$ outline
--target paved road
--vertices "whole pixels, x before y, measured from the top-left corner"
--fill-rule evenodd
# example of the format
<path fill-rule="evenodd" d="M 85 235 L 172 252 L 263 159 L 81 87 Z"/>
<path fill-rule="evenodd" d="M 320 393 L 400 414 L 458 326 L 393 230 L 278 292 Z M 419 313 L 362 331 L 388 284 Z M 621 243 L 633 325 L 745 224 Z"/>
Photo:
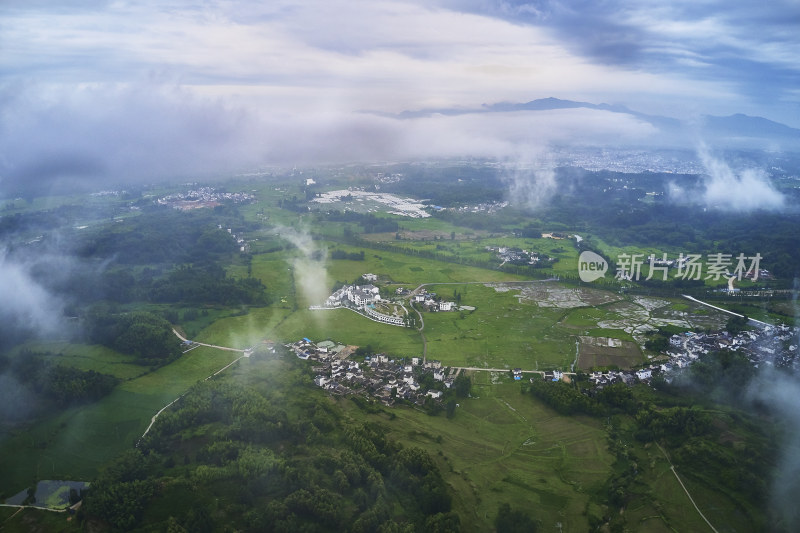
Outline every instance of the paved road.
<path fill-rule="evenodd" d="M 225 370 L 237 362 L 244 357 L 249 357 L 248 353 L 249 349 L 239 349 L 195 342 L 194 345 L 204 346 L 222 350 L 235 352 L 244 354 L 215 372 L 204 379 L 207 380 Z M 151 429 L 155 422 L 162 412 L 171 406 L 186 394 L 185 392 L 163 407 L 152 417 L 149 425 L 139 439 L 139 441 L 146 436 Z M 183 336 L 173 327 L 172 331 L 181 341 L 185 342 L 188 340 Z M 137 441 L 136 447 L 138 447 L 139 442 Z"/>
<path fill-rule="evenodd" d="M 450 367 L 458 370 L 471 371 L 478 371 L 501 372 L 506 373 L 511 370 L 507 368 L 502 369 L 496 368 L 474 367 L 458 367 L 454 366 Z M 545 371 L 533 370 L 522 370 L 521 373 L 536 373 L 541 375 L 545 375 Z M 576 373 L 572 372 L 562 372 L 563 375 L 576 375 Z"/>
<path fill-rule="evenodd" d="M 697 299 L 689 295 L 683 295 L 683 297 L 700 304 L 714 309 L 740 318 L 744 317 L 744 315 L 725 309 L 703 301 Z M 764 327 L 773 325 L 771 324 L 748 317 L 748 320 Z"/>
<path fill-rule="evenodd" d="M 238 349 L 203 343 L 195 342 L 197 341 L 191 341 L 196 345 L 209 347 L 222 350 L 235 352 L 242 353 L 246 352 L 248 350 L 242 349 Z M 185 337 L 180 334 L 177 330 L 173 328 L 172 331 L 180 340 L 184 342 L 189 341 Z"/>

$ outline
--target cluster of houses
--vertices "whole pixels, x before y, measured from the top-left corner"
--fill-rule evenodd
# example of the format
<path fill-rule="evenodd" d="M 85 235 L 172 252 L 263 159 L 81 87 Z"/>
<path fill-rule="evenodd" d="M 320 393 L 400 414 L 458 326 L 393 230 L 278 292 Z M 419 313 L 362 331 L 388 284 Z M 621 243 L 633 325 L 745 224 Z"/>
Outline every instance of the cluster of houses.
<path fill-rule="evenodd" d="M 312 306 L 312 309 L 326 308 L 331 309 L 345 307 L 355 310 L 376 321 L 397 326 L 411 327 L 411 322 L 407 320 L 405 315 L 401 316 L 397 314 L 391 315 L 379 312 L 375 306 L 382 301 L 379 288 L 370 283 L 362 285 L 355 284 L 342 286 L 329 296 L 323 306 Z M 411 302 L 420 304 L 425 311 L 452 311 L 458 309 L 455 302 L 443 300 L 437 296 L 435 292 L 429 292 L 423 288 L 412 294 L 411 290 L 401 287 L 396 289 L 396 295 L 403 297 L 410 296 Z M 368 273 L 362 275 L 362 279 L 368 282 L 377 281 L 377 275 Z"/>
<path fill-rule="evenodd" d="M 501 202 L 484 202 L 473 205 L 469 205 L 452 208 L 447 208 L 450 210 L 462 213 L 478 213 L 493 214 L 503 209 L 509 205 L 509 201 L 503 201 Z"/>
<path fill-rule="evenodd" d="M 379 292 L 379 288 L 371 284 L 361 285 L 346 285 L 335 291 L 332 295 L 328 297 L 323 308 L 331 308 L 348 307 L 363 314 L 373 320 L 391 325 L 404 327 L 408 325 L 405 320 L 405 316 L 391 315 L 379 312 L 375 308 L 375 304 L 382 301 Z M 376 280 L 378 278 L 373 274 L 366 274 L 362 276 L 366 279 Z"/>
<path fill-rule="evenodd" d="M 624 383 L 627 385 L 632 385 L 638 382 L 642 382 L 649 383 L 653 376 L 663 372 L 667 372 L 673 369 L 673 366 L 669 364 L 652 364 L 648 366 L 637 370 L 621 370 L 597 371 L 589 373 L 589 381 L 599 389 L 611 384 L 618 383 Z"/>
<path fill-rule="evenodd" d="M 589 381 L 601 388 L 606 385 L 622 382 L 631 385 L 639 381 L 649 383 L 654 376 L 661 375 L 669 382 L 676 371 L 686 368 L 702 355 L 725 349 L 744 354 L 756 369 L 761 365 L 788 367 L 797 364 L 798 343 L 798 331 L 794 328 L 784 325 L 762 327 L 762 329 L 744 331 L 734 336 L 726 331 L 711 333 L 699 333 L 687 332 L 681 335 L 673 335 L 669 340 L 670 346 L 667 352 L 670 360 L 653 363 L 637 370 L 611 370 L 603 372 L 590 372 Z"/>
<path fill-rule="evenodd" d="M 687 363 L 701 355 L 724 349 L 740 353 L 746 356 L 756 369 L 763 365 L 785 367 L 795 364 L 798 351 L 798 332 L 796 328 L 784 325 L 770 325 L 760 329 L 744 331 L 736 335 L 732 335 L 726 331 L 715 333 L 687 333 L 685 339 L 678 340 L 674 335 L 670 340 L 669 354 L 672 362 L 682 362 Z"/>
<path fill-rule="evenodd" d="M 564 377 L 564 372 L 557 370 L 550 371 L 535 371 L 540 377 L 546 381 L 555 381 L 553 382 L 561 381 Z M 518 381 L 522 380 L 524 371 L 520 368 L 516 368 L 512 370 L 512 375 L 514 380 Z M 537 378 L 533 377 L 529 379 L 532 384 Z"/>
<path fill-rule="evenodd" d="M 213 187 L 201 187 L 196 189 L 190 190 L 185 193 L 178 193 L 165 196 L 156 200 L 156 204 L 169 206 L 175 209 L 186 211 L 192 209 L 206 207 L 214 207 L 221 204 L 222 201 L 231 201 L 235 203 L 248 203 L 255 200 L 255 196 L 251 194 L 243 192 L 217 192 Z"/>
<path fill-rule="evenodd" d="M 536 252 L 532 252 L 524 249 L 513 247 L 498 247 L 486 246 L 485 249 L 490 252 L 496 253 L 498 258 L 502 261 L 502 264 L 508 263 L 513 264 L 522 264 L 535 265 L 541 261 L 551 261 L 551 258 L 547 257 L 540 257 Z"/>
<path fill-rule="evenodd" d="M 412 302 L 421 304 L 426 311 L 451 311 L 456 309 L 456 305 L 455 302 L 442 300 L 438 298 L 436 292 L 429 292 L 423 288 L 412 297 Z M 398 294 L 402 294 L 400 291 L 398 288 Z"/>
<path fill-rule="evenodd" d="M 326 307 L 338 307 L 349 304 L 358 308 L 373 304 L 381 300 L 378 287 L 371 284 L 365 285 L 345 285 L 333 293 L 326 301 Z"/>
<path fill-rule="evenodd" d="M 315 384 L 333 394 L 340 395 L 359 395 L 372 397 L 388 406 L 393 405 L 396 400 L 401 399 L 422 405 L 428 397 L 440 402 L 445 391 L 453 386 L 457 370 L 443 368 L 440 362 L 436 361 L 423 362 L 422 358 L 416 357 L 400 360 L 381 354 L 366 357 L 363 363 L 351 360 L 347 357 L 353 352 L 342 345 L 337 345 L 330 341 L 315 343 L 306 338 L 286 346 L 300 358 L 314 361 Z M 425 373 L 432 376 L 433 387 L 422 387 L 419 382 Z"/>
<path fill-rule="evenodd" d="M 241 235 L 233 234 L 231 228 L 226 228 L 227 233 L 230 234 L 237 244 L 239 246 L 240 252 L 244 252 L 249 251 L 249 245 Z M 221 230 L 223 229 L 222 225 L 217 224 L 217 228 Z"/>

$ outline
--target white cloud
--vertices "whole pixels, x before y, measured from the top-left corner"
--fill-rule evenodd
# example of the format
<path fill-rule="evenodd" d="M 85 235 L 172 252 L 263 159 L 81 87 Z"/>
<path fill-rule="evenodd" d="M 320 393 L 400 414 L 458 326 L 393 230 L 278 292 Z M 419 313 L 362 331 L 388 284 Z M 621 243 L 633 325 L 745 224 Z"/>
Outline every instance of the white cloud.
<path fill-rule="evenodd" d="M 505 100 L 523 101 L 553 94 L 569 97 L 591 94 L 611 96 L 618 101 L 629 95 L 687 94 L 691 89 L 683 77 L 598 65 L 570 52 L 543 28 L 517 24 L 485 16 L 391 1 L 366 3 L 305 1 L 266 6 L 235 2 L 210 4 L 200 11 L 179 4 L 160 9 L 148 6 L 117 4 L 96 12 L 14 12 L 6 14 L 4 53 L 0 63 L 7 72 L 57 82 L 129 82 L 149 73 L 165 73 L 186 85 L 215 87 L 227 96 L 232 86 L 263 87 L 265 95 L 275 96 L 274 87 L 284 88 L 287 96 L 299 88 L 315 88 L 312 95 L 301 91 L 293 109 L 316 109 L 315 102 L 333 101 L 340 109 L 375 108 L 391 111 L 435 105 L 468 105 Z M 690 83 L 707 96 L 719 88 L 707 83 Z"/>
<path fill-rule="evenodd" d="M 444 155 L 504 155 L 547 143 L 634 142 L 657 139 L 651 126 L 618 115 L 586 112 L 476 117 L 436 117 L 400 122 L 359 114 L 363 110 L 393 113 L 412 109 L 470 107 L 503 101 L 522 102 L 549 96 L 598 102 L 625 103 L 640 110 L 686 117 L 713 109 L 733 110 L 742 99 L 731 82 L 693 78 L 687 73 L 705 69 L 707 54 L 676 38 L 701 30 L 728 35 L 731 25 L 708 16 L 693 23 L 666 7 L 661 21 L 629 6 L 624 19 L 662 37 L 642 44 L 643 51 L 693 65 L 684 72 L 597 62 L 572 48 L 568 32 L 554 32 L 551 28 L 409 1 L 350 2 L 346 1 L 208 2 L 201 6 L 178 0 L 167 4 L 103 3 L 88 9 L 67 6 L 57 10 L 15 1 L 0 11 L 0 90 L 5 91 L 0 103 L 0 179 L 34 179 L 36 175 L 80 174 L 96 179 L 156 178 L 211 173 L 254 165 Z M 541 20 L 550 20 L 564 11 L 556 4 Z"/>
<path fill-rule="evenodd" d="M 709 207 L 724 210 L 746 212 L 763 209 L 768 210 L 780 209 L 784 207 L 785 199 L 783 195 L 772 186 L 767 175 L 761 169 L 744 169 L 736 172 L 725 162 L 712 156 L 705 148 L 700 148 L 698 155 L 708 174 L 704 184 L 703 202 Z"/>
<path fill-rule="evenodd" d="M 327 273 L 326 269 L 327 249 L 319 246 L 305 229 L 297 229 L 289 227 L 279 227 L 275 229 L 280 236 L 293 244 L 300 253 L 292 259 L 292 274 L 300 299 L 300 305 L 322 305 L 330 294 L 329 288 L 327 284 Z M 317 320 L 325 317 L 315 316 Z"/>
<path fill-rule="evenodd" d="M 63 302 L 52 294 L 31 276 L 27 265 L 11 259 L 5 250 L 0 250 L 0 318 L 9 331 L 13 331 L 15 327 L 21 328 L 45 336 L 59 331 L 61 324 Z"/>

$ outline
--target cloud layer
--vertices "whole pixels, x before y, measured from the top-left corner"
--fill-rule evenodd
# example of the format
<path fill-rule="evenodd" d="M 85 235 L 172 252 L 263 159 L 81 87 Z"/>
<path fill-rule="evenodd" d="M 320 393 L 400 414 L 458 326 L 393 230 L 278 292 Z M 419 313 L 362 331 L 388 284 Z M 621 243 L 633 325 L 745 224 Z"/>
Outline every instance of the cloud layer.
<path fill-rule="evenodd" d="M 430 117 L 405 121 L 366 115 L 363 109 L 389 114 L 411 109 L 474 107 L 501 101 L 522 102 L 551 95 L 595 102 L 624 103 L 643 112 L 691 118 L 702 113 L 725 114 L 740 112 L 765 115 L 799 127 L 800 41 L 789 22 L 800 13 L 796 3 L 780 2 L 754 10 L 745 2 L 673 2 L 656 6 L 621 0 L 606 2 L 515 1 L 427 2 L 391 0 L 363 3 L 312 0 L 260 3 L 229 1 L 194 2 L 175 0 L 157 6 L 115 1 L 49 3 L 7 0 L 0 9 L 0 189 L 56 179 L 109 180 L 179 178 L 265 165 L 459 155 L 504 155 L 534 151 L 550 143 L 644 143 L 658 141 L 654 128 L 631 117 L 587 110 L 531 115 L 499 113 L 492 117 Z"/>
<path fill-rule="evenodd" d="M 748 213 L 758 211 L 779 211 L 787 208 L 787 198 L 775 188 L 766 172 L 758 168 L 732 168 L 728 162 L 712 154 L 706 145 L 701 145 L 697 151 L 697 157 L 706 171 L 697 187 L 688 189 L 671 182 L 668 191 L 671 201 L 679 204 L 704 206 L 704 208 L 737 213 Z"/>

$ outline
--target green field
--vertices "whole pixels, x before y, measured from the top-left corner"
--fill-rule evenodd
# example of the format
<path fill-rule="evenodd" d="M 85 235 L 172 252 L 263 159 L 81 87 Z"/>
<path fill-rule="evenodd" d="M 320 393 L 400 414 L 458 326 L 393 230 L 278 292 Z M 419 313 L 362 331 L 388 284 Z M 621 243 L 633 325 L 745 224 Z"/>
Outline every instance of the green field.
<path fill-rule="evenodd" d="M 361 273 L 372 272 L 412 287 L 424 283 L 439 283 L 426 287 L 450 300 L 456 290 L 461 296 L 461 304 L 475 307 L 475 311 L 424 313 L 429 358 L 441 360 L 445 365 L 533 369 L 570 368 L 576 357 L 576 335 L 586 334 L 631 340 L 623 330 L 592 327 L 600 322 L 621 318 L 612 306 L 565 308 L 542 305 L 533 300 L 520 299 L 517 289 L 499 291 L 481 284 L 460 284 L 466 281 L 513 281 L 520 278 L 502 272 L 444 263 L 393 253 L 366 253 L 364 261 L 327 261 L 327 282 L 356 279 Z M 20 430 L 2 443 L 3 489 L 9 492 L 19 490 L 34 479 L 91 479 L 98 467 L 134 442 L 158 409 L 234 358 L 234 353 L 204 348 L 191 351 L 173 363 L 152 373 L 107 348 L 59 343 L 35 343 L 28 348 L 60 354 L 52 357 L 67 365 L 109 373 L 125 380 L 111 395 L 93 405 L 71 408 L 46 418 L 25 430 Z M 280 252 L 254 256 L 252 272 L 280 295 L 269 307 L 254 308 L 219 319 L 196 332 L 195 340 L 242 349 L 265 340 L 286 342 L 308 337 L 315 340 L 332 339 L 339 343 L 366 346 L 398 356 L 416 356 L 422 353 L 422 338 L 417 330 L 380 324 L 346 309 L 317 311 L 306 309 L 307 299 L 300 298 L 294 311 L 293 274 Z M 206 321 L 231 312 L 217 310 Z M 602 297 L 601 290 L 581 296 Z M 336 245 L 352 253 L 359 248 Z M 232 272 L 240 273 L 243 267 L 235 267 Z"/>
<path fill-rule="evenodd" d="M 20 509 L 12 507 L 0 507 L 0 524 L 4 533 L 28 533 L 36 531 L 58 531 L 63 532 L 74 531 L 78 532 L 83 530 L 82 526 L 78 523 L 74 516 L 64 513 L 51 512 L 34 509 Z"/>
<path fill-rule="evenodd" d="M 169 365 L 137 378 L 121 383 L 110 395 L 95 403 L 86 406 L 72 407 L 53 415 L 45 417 L 30 427 L 15 431 L 0 443 L 0 490 L 11 495 L 28 486 L 35 480 L 45 479 L 90 480 L 96 475 L 97 469 L 124 450 L 133 446 L 158 410 L 184 392 L 193 384 L 205 378 L 240 355 L 236 353 L 198 347 Z"/>
<path fill-rule="evenodd" d="M 305 336 L 315 340 L 332 339 L 345 344 L 372 345 L 374 349 L 401 356 L 421 354 L 422 338 L 409 330 L 375 323 L 347 310 L 308 311 L 306 306 L 321 303 L 336 283 L 358 282 L 362 273 L 378 274 L 380 281 L 412 288 L 422 284 L 446 300 L 453 300 L 458 293 L 462 305 L 474 307 L 475 311 L 424 313 L 427 355 L 448 365 L 535 369 L 570 369 L 576 360 L 576 335 L 607 337 L 643 344 L 643 337 L 634 337 L 630 332 L 633 327 L 647 323 L 657 326 L 686 319 L 696 309 L 678 301 L 673 308 L 670 301 L 664 299 L 655 310 L 649 311 L 637 302 L 651 301 L 640 297 L 632 298 L 593 288 L 576 289 L 553 283 L 526 285 L 522 292 L 512 287 L 504 293 L 476 282 L 512 282 L 521 278 L 504 272 L 448 263 L 392 252 L 370 250 L 348 245 L 318 241 L 314 245 L 326 255 L 336 249 L 350 254 L 364 252 L 364 260 L 309 260 L 297 252 L 276 252 L 255 255 L 252 260 L 251 273 L 279 296 L 268 309 L 251 309 L 248 315 L 222 319 L 200 333 L 198 338 L 212 343 L 243 347 L 265 339 L 292 341 Z M 234 275 L 243 276 L 245 267 L 239 266 L 229 270 Z M 634 366 L 644 360 L 640 357 L 623 366 Z M 314 290 L 302 290 L 305 285 L 316 286 Z"/>
<path fill-rule="evenodd" d="M 465 531 L 489 531 L 500 503 L 510 503 L 513 508 L 523 509 L 540 521 L 541 530 L 589 531 L 588 514 L 599 516 L 608 511 L 595 503 L 594 497 L 607 489 L 605 484 L 614 471 L 614 459 L 608 451 L 606 426 L 602 420 L 581 416 L 563 417 L 527 394 L 520 394 L 520 385 L 503 375 L 473 372 L 473 398 L 462 400 L 454 419 L 432 418 L 417 410 L 406 408 L 391 409 L 392 416 L 364 413 L 347 400 L 336 401 L 353 416 L 366 418 L 380 424 L 388 434 L 406 444 L 424 448 L 436 459 L 447 481 L 455 490 L 454 508 L 460 513 Z M 708 527 L 695 511 L 658 448 L 653 445 L 626 441 L 639 459 L 640 477 L 625 515 L 632 531 L 705 531 Z M 681 477 L 706 515 L 719 531 L 751 531 L 754 525 L 733 500 L 692 478 L 690 472 L 681 472 Z"/>
<path fill-rule="evenodd" d="M 96 345 L 73 344 L 66 342 L 29 342 L 12 351 L 12 356 L 18 356 L 21 349 L 27 349 L 37 353 L 48 353 L 51 354 L 45 358 L 56 363 L 86 371 L 89 370 L 112 375 L 123 380 L 128 380 L 141 376 L 147 372 L 147 368 L 135 363 L 135 357 L 124 355 L 104 346 Z"/>
<path fill-rule="evenodd" d="M 475 311 L 425 313 L 425 334 L 428 341 L 428 357 L 440 360 L 447 365 L 499 368 L 547 369 L 568 367 L 575 356 L 574 343 L 570 343 L 570 332 L 556 325 L 564 310 L 556 308 L 545 308 L 517 302 L 516 291 L 498 292 L 493 288 L 482 285 L 433 285 L 426 288 L 450 300 L 455 289 L 461 294 L 461 304 L 475 307 Z"/>
<path fill-rule="evenodd" d="M 600 490 L 610 471 L 612 458 L 606 450 L 604 430 L 598 421 L 583 417 L 561 417 L 526 394 L 522 395 L 518 384 L 503 376 L 499 384 L 491 384 L 489 373 L 474 373 L 473 398 L 463 400 L 454 419 L 434 418 L 413 409 L 401 408 L 391 411 L 397 415 L 391 422 L 383 415 L 363 415 L 345 399 L 338 402 L 354 416 L 365 416 L 380 423 L 389 435 L 404 443 L 424 448 L 437 460 L 446 480 L 455 490 L 454 506 L 461 516 L 465 531 L 490 531 L 499 505 L 506 502 L 529 513 L 541 522 L 545 531 L 553 529 L 559 521 L 565 531 L 587 531 L 588 523 L 584 511 L 593 493 Z"/>

